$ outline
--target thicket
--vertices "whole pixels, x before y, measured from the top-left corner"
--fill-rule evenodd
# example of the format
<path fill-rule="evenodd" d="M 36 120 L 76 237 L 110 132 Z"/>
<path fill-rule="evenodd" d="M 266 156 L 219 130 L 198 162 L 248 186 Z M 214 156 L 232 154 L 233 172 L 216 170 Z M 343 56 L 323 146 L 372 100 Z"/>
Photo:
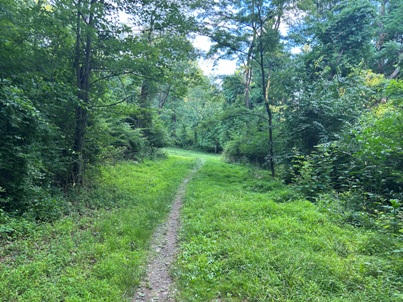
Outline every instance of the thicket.
<path fill-rule="evenodd" d="M 355 124 L 341 133 L 339 139 L 329 143 L 317 145 L 314 151 L 305 156 L 301 155 L 294 156 L 292 162 L 293 180 L 304 194 L 313 200 L 335 199 L 335 203 L 342 203 L 348 211 L 348 216 L 355 212 L 368 213 L 383 227 L 391 229 L 395 233 L 402 232 L 402 206 L 401 201 L 403 197 L 402 159 L 403 141 L 401 135 L 403 129 L 401 104 L 402 98 L 394 99 L 390 93 L 392 89 L 397 96 L 395 89 L 401 86 L 401 82 L 391 81 L 388 87 L 389 101 L 384 104 L 378 104 L 360 116 Z M 363 224 L 356 220 L 355 224 Z M 334 192 L 333 196 L 328 192 Z"/>
<path fill-rule="evenodd" d="M 0 26 L 6 29 L 0 33 L 0 209 L 14 216 L 29 213 L 37 219 L 47 219 L 41 213 L 73 189 L 78 190 L 88 182 L 87 172 L 91 166 L 123 159 L 137 161 L 158 155 L 160 147 L 170 145 L 223 154 L 228 161 L 253 163 L 268 168 L 287 183 L 292 183 L 311 200 L 333 199 L 340 202 L 353 212 L 389 217 L 401 224 L 402 182 L 402 40 L 403 26 L 398 21 L 403 8 L 401 1 L 336 0 L 308 1 L 188 1 L 175 2 L 155 1 L 118 1 L 113 5 L 100 1 L 16 1 L 6 0 L 1 3 Z M 213 46 L 206 56 L 237 59 L 240 66 L 235 73 L 218 79 L 208 79 L 196 66 L 197 53 L 188 39 L 192 31 L 210 37 Z M 126 23 L 120 21 L 123 11 L 131 17 Z M 281 32 L 283 24 L 288 26 L 287 35 Z"/>
<path fill-rule="evenodd" d="M 193 47 L 185 37 L 193 24 L 190 16 L 186 15 L 189 3 L 178 3 L 157 7 L 146 1 L 135 5 L 130 1 L 118 1 L 114 4 L 103 1 L 19 1 L 5 0 L 0 5 L 0 77 L 0 209 L 4 215 L 18 216 L 25 215 L 42 221 L 56 218 L 54 212 L 65 212 L 64 205 L 69 203 L 69 196 L 91 182 L 89 171 L 100 164 L 126 160 L 140 161 L 146 158 L 158 157 L 160 148 L 168 143 L 167 132 L 160 119 L 158 102 L 163 99 L 166 88 L 172 86 L 175 80 L 183 85 L 174 89 L 178 98 L 187 91 L 186 82 L 196 77 L 193 67 L 180 68 L 179 66 L 195 58 Z M 124 12 L 128 19 L 124 22 Z"/>
<path fill-rule="evenodd" d="M 401 1 L 346 1 L 299 1 L 291 3 L 282 1 L 267 7 L 264 1 L 246 2 L 230 14 L 216 16 L 208 21 L 232 25 L 204 31 L 214 42 L 210 53 L 238 59 L 239 67 L 235 73 L 221 78 L 219 82 L 220 98 L 206 93 L 211 87 L 200 85 L 197 105 L 186 99 L 181 108 L 194 108 L 195 111 L 176 112 L 175 122 L 192 120 L 172 129 L 183 138 L 178 146 L 212 151 L 223 150 L 224 158 L 231 162 L 246 162 L 269 168 L 286 183 L 292 184 L 310 200 L 320 202 L 327 208 L 333 203 L 332 209 L 354 225 L 378 224 L 397 233 L 403 230 L 402 204 L 403 200 L 402 138 L 402 39 L 403 29 L 397 17 L 403 8 Z M 286 36 L 280 35 L 280 24 L 286 22 L 285 11 L 292 11 L 298 21 L 288 23 L 289 29 Z M 216 5 L 223 11 L 236 4 L 232 1 L 218 1 Z M 265 23 L 263 32 L 259 32 L 260 21 Z"/>

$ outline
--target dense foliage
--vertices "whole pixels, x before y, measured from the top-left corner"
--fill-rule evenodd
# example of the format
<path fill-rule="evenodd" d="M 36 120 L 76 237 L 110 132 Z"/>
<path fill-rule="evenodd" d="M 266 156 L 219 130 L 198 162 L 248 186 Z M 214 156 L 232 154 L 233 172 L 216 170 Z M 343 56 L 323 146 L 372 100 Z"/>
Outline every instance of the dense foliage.
<path fill-rule="evenodd" d="M 213 44 L 209 54 L 238 60 L 239 67 L 234 73 L 219 80 L 220 98 L 207 95 L 209 88 L 204 84 L 198 87 L 199 108 L 186 101 L 181 108 L 194 108 L 198 111 L 178 111 L 176 118 L 186 120 L 188 127 L 186 143 L 176 145 L 213 151 L 222 150 L 227 161 L 252 163 L 270 169 L 287 183 L 292 183 L 312 201 L 332 199 L 343 204 L 347 211 L 367 215 L 385 227 L 390 228 L 383 220 L 393 216 L 398 225 L 393 228 L 394 232 L 402 232 L 402 219 L 401 212 L 403 180 L 402 167 L 402 121 L 403 79 L 401 74 L 403 46 L 402 41 L 403 27 L 399 13 L 403 7 L 401 1 L 336 1 L 330 0 L 308 1 L 215 1 L 209 6 L 200 22 L 207 26 L 203 33 L 211 38 Z M 205 147 L 205 136 L 195 135 L 208 129 L 209 149 Z M 281 26 L 288 27 L 286 36 Z M 188 96 L 192 99 L 193 91 Z"/>
<path fill-rule="evenodd" d="M 137 161 L 158 155 L 161 147 L 171 145 L 224 154 L 225 159 L 232 162 L 246 162 L 262 166 L 288 183 L 292 183 L 312 201 L 332 198 L 346 204 L 346 208 L 381 219 L 392 215 L 398 225 L 392 229 L 400 232 L 403 178 L 402 148 L 403 52 L 401 12 L 403 7 L 402 1 L 310 0 L 250 1 L 224 0 L 192 1 L 68 0 L 46 1 L 22 0 L 18 1 L 4 0 L 0 5 L 0 40 L 0 209 L 12 215 L 24 215 L 41 220 L 52 219 L 54 206 L 52 202 L 88 183 L 90 167 L 123 159 Z M 207 56 L 236 59 L 239 67 L 233 74 L 216 79 L 207 78 L 196 65 L 197 53 L 189 38 L 196 33 L 209 37 L 212 44 Z"/>
<path fill-rule="evenodd" d="M 68 0 L 46 1 L 23 0 L 19 1 L 2 1 L 0 5 L 0 25 L 2 29 L 0 36 L 0 209 L 17 214 L 34 211 L 57 191 L 68 191 L 71 187 L 78 188 L 85 183 L 88 167 L 102 162 L 123 159 L 140 160 L 158 153 L 157 149 L 167 144 L 166 132 L 160 121 L 154 102 L 167 86 L 173 86 L 175 82 L 186 82 L 195 77 L 193 68 L 180 68 L 184 63 L 194 59 L 194 50 L 186 35 L 194 24 L 188 14 L 190 2 L 161 3 L 156 5 L 147 1 L 108 1 L 88 0 L 72 1 Z M 174 92 L 179 97 L 186 92 L 187 87 L 183 85 Z"/>

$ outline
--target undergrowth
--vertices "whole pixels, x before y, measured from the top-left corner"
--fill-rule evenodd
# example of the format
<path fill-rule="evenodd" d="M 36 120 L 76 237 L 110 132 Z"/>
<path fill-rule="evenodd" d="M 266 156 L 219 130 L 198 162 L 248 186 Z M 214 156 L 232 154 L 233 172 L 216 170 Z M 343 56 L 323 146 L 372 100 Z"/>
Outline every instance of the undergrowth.
<path fill-rule="evenodd" d="M 96 173 L 90 190 L 70 196 L 70 215 L 48 222 L 20 218 L 14 220 L 0 211 L 0 232 L 3 236 L 0 240 L 0 301 L 129 301 L 143 276 L 150 238 L 155 228 L 166 216 L 179 184 L 194 165 L 196 156 L 206 162 L 188 185 L 183 211 L 180 253 L 172 272 L 178 287 L 177 301 L 228 301 L 403 301 L 403 244 L 400 237 L 370 229 L 361 224 L 345 223 L 344 219 L 337 219 L 337 211 L 329 206 L 331 194 L 325 202 L 315 204 L 307 201 L 290 187 L 270 177 L 266 171 L 250 167 L 223 163 L 217 156 L 172 149 L 166 149 L 172 155 L 167 159 L 140 163 L 123 163 L 104 167 Z"/>
<path fill-rule="evenodd" d="M 68 215 L 52 222 L 40 222 L 22 218 L 14 219 L 4 216 L 0 225 L 4 230 L 0 243 L 0 301 L 122 301 L 129 300 L 144 273 L 144 265 L 150 238 L 155 228 L 165 217 L 179 185 L 194 164 L 194 159 L 175 156 L 168 159 L 140 163 L 124 163 L 103 167 L 95 181 L 91 190 L 82 192 L 71 199 L 71 207 L 79 207 Z"/>
<path fill-rule="evenodd" d="M 316 205 L 303 199 L 300 195 L 278 181 L 270 178 L 265 171 L 217 162 L 207 162 L 188 186 L 183 213 L 183 229 L 181 235 L 181 252 L 173 273 L 177 281 L 179 292 L 177 301 L 348 301 L 403 301 L 403 245 L 400 238 L 363 228 L 356 228 L 351 225 L 337 223 Z"/>

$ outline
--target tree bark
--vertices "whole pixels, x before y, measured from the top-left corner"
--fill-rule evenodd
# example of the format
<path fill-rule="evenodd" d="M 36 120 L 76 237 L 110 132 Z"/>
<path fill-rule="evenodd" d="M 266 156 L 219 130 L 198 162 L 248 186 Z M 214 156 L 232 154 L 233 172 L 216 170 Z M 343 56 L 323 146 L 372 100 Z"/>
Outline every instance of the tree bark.
<path fill-rule="evenodd" d="M 94 13 L 92 10 L 97 0 L 91 0 L 89 9 L 90 11 L 87 23 L 88 29 L 85 34 L 84 58 L 82 63 L 80 62 L 81 55 L 82 31 L 81 22 L 82 14 L 80 10 L 82 2 L 81 0 L 77 4 L 76 44 L 75 55 L 75 61 L 77 92 L 78 99 L 80 103 L 76 106 L 75 117 L 75 127 L 73 149 L 73 158 L 74 158 L 71 175 L 73 185 L 82 185 L 84 180 L 84 169 L 85 165 L 84 152 L 84 145 L 88 121 L 88 107 L 90 100 L 90 85 L 91 70 L 92 40 L 93 42 L 92 32 L 94 28 Z"/>
<path fill-rule="evenodd" d="M 400 69 L 399 65 L 393 72 L 392 74 L 388 76 L 389 79 L 393 79 L 399 74 L 401 69 Z"/>
<path fill-rule="evenodd" d="M 158 104 L 159 112 L 160 115 L 161 111 L 161 110 L 164 106 L 170 94 L 170 92 L 172 87 L 173 86 L 169 85 L 167 90 L 165 91 L 160 92 L 159 100 Z"/>
<path fill-rule="evenodd" d="M 253 51 L 255 43 L 256 38 L 256 34 L 255 31 L 250 45 L 250 46 L 248 50 L 244 76 L 245 80 L 245 87 L 244 91 L 245 99 L 245 107 L 249 109 L 250 109 L 250 87 L 252 76 L 252 64 Z"/>
<path fill-rule="evenodd" d="M 244 91 L 245 99 L 245 107 L 248 109 L 250 109 L 250 86 L 251 82 L 252 66 L 250 65 L 250 61 L 248 60 L 249 61 L 246 66 L 245 69 L 245 76 L 244 74 L 245 80 L 245 87 Z"/>
<path fill-rule="evenodd" d="M 269 146 L 269 152 L 268 157 L 272 177 L 275 177 L 274 153 L 273 148 L 273 138 L 272 115 L 272 111 L 269 102 L 268 96 L 269 82 L 269 77 L 266 83 L 266 75 L 264 67 L 264 52 L 263 45 L 262 36 L 260 33 L 259 38 L 259 57 L 260 62 L 259 63 L 261 71 L 262 89 L 262 95 L 264 98 L 266 112 L 268 116 L 269 137 L 268 142 Z M 261 31 L 263 31 L 263 23 L 261 23 L 260 26 Z"/>
<path fill-rule="evenodd" d="M 381 17 L 377 23 L 377 24 L 379 28 L 378 29 L 379 35 L 378 33 L 378 38 L 376 41 L 375 46 L 377 51 L 380 51 L 384 44 L 387 37 L 387 35 L 385 32 L 384 24 L 382 23 L 383 21 L 383 17 L 385 16 L 386 12 L 386 7 L 389 1 L 390 0 L 384 0 L 381 2 L 380 11 L 380 15 Z M 377 65 L 378 65 L 378 72 L 385 74 L 384 66 L 384 63 L 381 58 L 380 60 L 379 58 Z"/>

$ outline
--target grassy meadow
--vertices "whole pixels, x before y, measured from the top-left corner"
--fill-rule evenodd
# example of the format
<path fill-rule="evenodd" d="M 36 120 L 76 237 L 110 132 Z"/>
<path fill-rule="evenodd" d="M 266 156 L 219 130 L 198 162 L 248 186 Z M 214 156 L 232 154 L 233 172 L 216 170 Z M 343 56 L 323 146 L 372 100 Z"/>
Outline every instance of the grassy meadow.
<path fill-rule="evenodd" d="M 0 239 L 0 301 L 8 302 L 15 301 L 63 301 L 67 302 L 80 301 L 132 301 L 134 289 L 143 277 L 148 245 L 155 228 L 165 217 L 179 185 L 195 164 L 194 158 L 176 156 L 156 161 L 146 161 L 140 164 L 134 163 L 124 163 L 103 167 L 99 177 L 94 182 L 95 189 L 77 196 L 81 200 L 73 201 L 72 207 L 76 206 L 81 209 L 52 223 L 39 223 L 26 220 L 10 221 L 6 224 L 8 228 L 15 227 L 15 234 Z"/>
<path fill-rule="evenodd" d="M 179 290 L 178 301 L 349 301 L 403 301 L 403 242 L 392 235 L 335 223 L 326 212 L 314 204 L 303 199 L 290 188 L 271 178 L 266 171 L 215 161 L 207 161 L 188 186 L 183 213 L 183 227 L 181 235 L 181 253 L 173 271 Z"/>
<path fill-rule="evenodd" d="M 178 258 L 172 271 L 178 290 L 176 302 L 293 301 L 403 301 L 403 245 L 401 237 L 344 224 L 325 209 L 305 200 L 291 188 L 270 177 L 267 172 L 248 166 L 227 164 L 221 161 L 220 156 L 166 148 L 169 158 L 139 163 L 121 163 L 104 167 L 96 173 L 91 190 L 77 195 L 77 200 L 71 199 L 71 207 L 78 210 L 53 222 L 36 222 L 24 219 L 3 221 L 1 227 L 14 230 L 0 239 L 0 301 L 117 301 L 131 301 L 136 287 L 143 276 L 150 239 L 157 225 L 165 219 L 179 185 L 199 159 L 205 163 L 188 184 L 182 214 L 182 225 Z"/>

